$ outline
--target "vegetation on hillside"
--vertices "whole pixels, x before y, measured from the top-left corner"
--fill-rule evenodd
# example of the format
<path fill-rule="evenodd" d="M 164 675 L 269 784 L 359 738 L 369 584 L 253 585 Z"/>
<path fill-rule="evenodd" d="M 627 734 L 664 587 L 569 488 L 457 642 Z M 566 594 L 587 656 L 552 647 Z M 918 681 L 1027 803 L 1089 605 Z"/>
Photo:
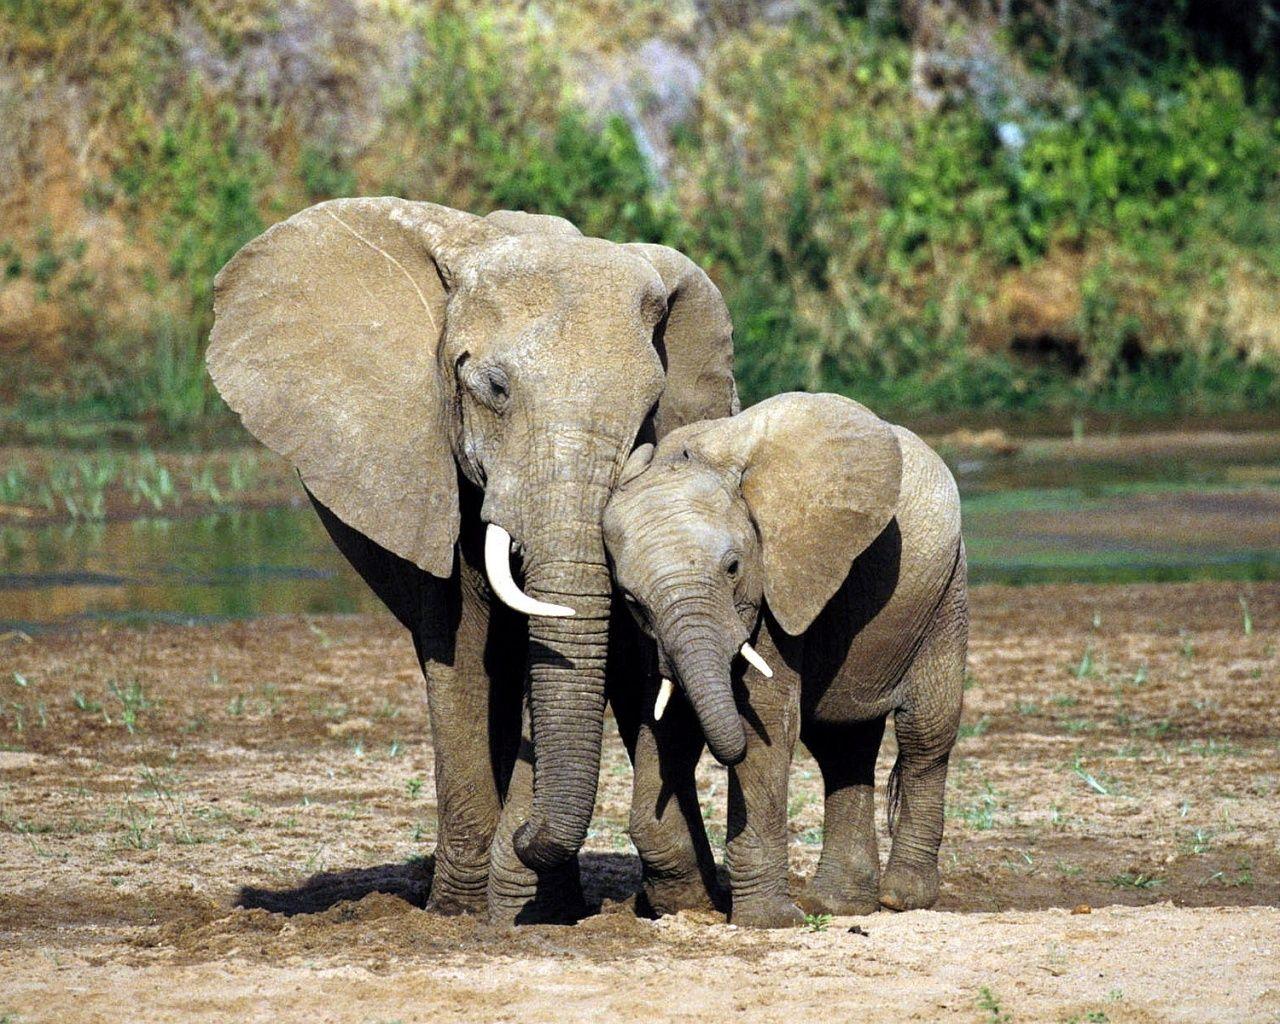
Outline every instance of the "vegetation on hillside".
<path fill-rule="evenodd" d="M 675 244 L 703 264 L 724 291 L 733 315 L 744 400 L 791 388 L 844 391 L 900 416 L 934 412 L 1204 414 L 1280 408 L 1280 134 L 1274 52 L 1253 34 L 1203 29 L 1191 0 L 1167 0 L 1154 19 L 1134 16 L 1128 2 L 1080 5 L 1096 22 L 1063 19 L 1071 0 L 1047 4 L 817 4 L 782 22 L 734 15 L 735 6 L 714 4 L 703 22 L 654 2 L 563 0 L 517 14 L 469 0 L 354 5 L 286 0 L 204 0 L 177 6 L 158 0 L 0 0 L 0 157 L 7 158 L 0 228 L 0 431 L 33 439 L 127 435 L 200 440 L 228 434 L 231 420 L 202 371 L 213 274 L 246 239 L 307 204 L 336 195 L 393 193 L 480 211 L 504 206 L 565 215 L 590 234 Z M 697 54 L 702 77 L 695 103 L 669 134 L 661 174 L 631 119 L 587 105 L 582 53 L 607 62 L 658 36 Z"/>

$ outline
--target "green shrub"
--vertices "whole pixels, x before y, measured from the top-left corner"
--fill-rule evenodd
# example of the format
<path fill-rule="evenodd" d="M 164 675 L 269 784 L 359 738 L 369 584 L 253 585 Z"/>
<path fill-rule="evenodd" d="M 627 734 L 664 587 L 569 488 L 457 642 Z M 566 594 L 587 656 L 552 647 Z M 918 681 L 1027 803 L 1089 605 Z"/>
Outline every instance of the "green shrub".
<path fill-rule="evenodd" d="M 184 92 L 156 117 L 153 111 L 134 106 L 128 113 L 133 129 L 129 158 L 116 172 L 116 181 L 134 212 L 157 223 L 156 232 L 168 253 L 168 275 L 182 282 L 190 307 L 182 312 L 207 325 L 211 315 L 212 281 L 218 270 L 247 241 L 264 229 L 260 208 L 270 177 L 270 163 L 243 129 L 241 116 L 231 103 L 212 96 L 193 78 Z"/>
<path fill-rule="evenodd" d="M 832 18 L 759 33 L 726 54 L 709 83 L 717 106 L 689 131 L 682 157 L 700 170 L 700 189 L 682 192 L 685 215 L 696 229 L 689 247 L 712 266 L 734 313 L 740 385 L 746 401 L 786 388 L 831 389 L 913 411 L 1118 407 L 1127 401 L 1152 413 L 1267 407 L 1280 399 L 1274 366 L 1248 362 L 1228 339 L 1223 318 L 1225 274 L 1246 249 L 1253 264 L 1278 274 L 1280 125 L 1250 103 L 1236 71 L 1187 63 L 1113 89 L 1086 90 L 1071 115 L 1047 108 L 1026 115 L 1028 142 L 1022 152 L 1004 151 L 976 105 L 946 106 L 930 114 L 913 106 L 908 77 L 910 53 L 903 39 L 870 32 L 862 19 Z M 1097 254 L 1084 278 L 1077 333 L 1060 344 L 1080 347 L 1081 373 L 978 350 L 972 344 L 972 315 L 991 297 L 1002 274 L 1033 266 L 1054 248 Z M 1189 311 L 1210 297 L 1215 304 L 1210 320 Z"/>
<path fill-rule="evenodd" d="M 674 244 L 707 268 L 725 294 L 735 326 L 739 388 L 748 403 L 784 389 L 840 390 L 891 413 L 982 412 L 1180 414 L 1275 408 L 1280 402 L 1280 367 L 1252 338 L 1237 337 L 1231 310 L 1233 276 L 1244 272 L 1260 293 L 1280 284 L 1280 130 L 1266 90 L 1241 53 L 1195 45 L 1184 34 L 1192 0 L 1161 3 L 1157 36 L 1136 32 L 1132 3 L 1116 1 L 1098 31 L 1059 38 L 1033 5 L 1014 4 L 1006 41 L 1043 90 L 1015 109 L 1027 143 L 1015 152 L 998 144 L 990 110 L 968 100 L 925 111 L 911 94 L 912 47 L 884 4 L 828 4 L 786 25 L 721 23 L 708 55 L 702 103 L 676 134 L 667 188 L 656 181 L 626 120 L 596 122 L 572 100 L 559 29 L 600 12 L 554 13 L 556 31 L 481 0 L 379 8 L 415 61 L 398 95 L 387 95 L 379 130 L 353 154 L 317 125 L 309 94 L 265 100 L 185 70 L 173 6 L 157 0 L 106 0 L 99 4 L 0 0 L 13 60 L 83 84 L 87 117 L 108 131 L 83 198 L 94 214 L 121 215 L 152 262 L 134 276 L 148 303 L 117 322 L 102 317 L 80 239 L 37 230 L 0 241 L 0 284 L 30 280 L 39 300 L 57 304 L 77 338 L 75 366 L 61 375 L 36 367 L 4 420 L 48 424 L 68 415 L 129 424 L 157 435 L 198 434 L 229 419 L 202 372 L 214 274 L 245 240 L 306 204 L 340 195 L 391 193 L 483 212 L 503 206 L 566 216 L 591 235 Z M 1005 284 L 1049 259 L 1078 269 L 1079 315 L 1053 345 L 1070 356 L 1055 363 L 978 341 L 981 317 Z M 228 60 L 277 26 L 275 0 L 197 0 L 186 8 Z M 626 14 L 626 45 L 653 33 L 661 4 Z M 351 50 L 340 33 L 326 59 L 344 82 L 353 75 Z"/>
<path fill-rule="evenodd" d="M 1079 121 L 1062 121 L 1036 134 L 1028 148 L 1018 185 L 1039 198 L 1046 218 L 1075 240 L 1090 230 L 1107 227 L 1125 236 L 1154 230 L 1181 242 L 1205 227 L 1206 214 L 1217 214 L 1224 202 L 1254 206 L 1275 195 L 1277 134 L 1246 104 L 1240 77 L 1225 68 L 1193 69 L 1171 81 L 1152 80 L 1131 85 L 1117 95 L 1101 94 L 1090 98 Z"/>
<path fill-rule="evenodd" d="M 413 21 L 426 51 L 416 66 L 409 91 L 391 113 L 383 138 L 398 160 L 385 177 L 385 190 L 410 198 L 427 199 L 482 212 L 495 208 L 511 208 L 568 217 L 586 233 L 628 240 L 661 240 L 675 230 L 675 212 L 667 198 L 659 194 L 629 128 L 617 117 L 598 128 L 589 124 L 580 110 L 560 100 L 564 87 L 560 68 L 537 36 L 526 32 L 515 38 L 491 16 L 446 11 L 420 14 Z"/>
<path fill-rule="evenodd" d="M 334 198 L 357 195 L 359 190 L 356 174 L 340 156 L 321 146 L 309 144 L 303 147 L 299 157 L 298 178 L 308 201 L 313 203 Z"/>

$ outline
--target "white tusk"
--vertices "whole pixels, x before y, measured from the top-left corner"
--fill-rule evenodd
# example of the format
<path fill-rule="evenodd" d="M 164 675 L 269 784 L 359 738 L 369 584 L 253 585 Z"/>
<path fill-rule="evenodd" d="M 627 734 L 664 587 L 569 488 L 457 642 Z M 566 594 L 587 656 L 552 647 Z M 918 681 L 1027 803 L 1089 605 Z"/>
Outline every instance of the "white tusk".
<path fill-rule="evenodd" d="M 744 642 L 740 650 L 740 652 L 746 661 L 754 667 L 766 678 L 772 678 L 773 672 L 769 666 L 759 654 L 750 646 L 749 642 Z"/>
<path fill-rule="evenodd" d="M 506 605 L 516 611 L 524 614 L 551 617 L 569 617 L 576 614 L 572 608 L 539 601 L 523 593 L 513 580 L 510 567 L 511 538 L 508 532 L 497 524 L 489 523 L 486 535 L 484 556 L 486 573 L 492 592 Z"/>
<path fill-rule="evenodd" d="M 672 682 L 669 678 L 663 677 L 661 681 L 661 685 L 655 702 L 653 716 L 655 721 L 661 720 L 667 705 L 674 691 L 674 686 Z"/>

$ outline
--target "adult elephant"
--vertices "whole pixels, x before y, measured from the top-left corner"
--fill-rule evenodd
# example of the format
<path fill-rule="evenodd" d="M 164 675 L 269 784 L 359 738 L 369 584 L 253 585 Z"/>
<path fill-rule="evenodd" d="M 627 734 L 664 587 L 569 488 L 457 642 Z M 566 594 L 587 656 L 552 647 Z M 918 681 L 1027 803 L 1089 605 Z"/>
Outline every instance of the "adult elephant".
<path fill-rule="evenodd" d="M 683 423 L 736 411 L 730 322 L 721 295 L 702 271 L 674 249 L 585 238 L 565 219 L 503 211 L 481 217 L 426 202 L 366 198 L 334 200 L 305 209 L 247 244 L 218 274 L 208 366 L 220 393 L 258 439 L 293 462 L 334 542 L 411 634 L 424 672 L 435 747 L 439 827 L 431 907 L 444 913 L 488 908 L 497 920 L 564 920 L 581 911 L 576 854 L 586 834 L 596 794 L 611 638 L 611 587 L 600 530 L 604 506 L 636 439 L 658 438 Z M 677 894 L 709 886 L 712 867 L 693 794 L 667 792 L 655 777 L 636 791 L 660 796 L 632 821 L 647 869 L 674 878 Z M 625 741 L 634 750 L 641 712 L 614 704 Z M 513 578 L 511 554 L 522 560 L 523 588 Z"/>

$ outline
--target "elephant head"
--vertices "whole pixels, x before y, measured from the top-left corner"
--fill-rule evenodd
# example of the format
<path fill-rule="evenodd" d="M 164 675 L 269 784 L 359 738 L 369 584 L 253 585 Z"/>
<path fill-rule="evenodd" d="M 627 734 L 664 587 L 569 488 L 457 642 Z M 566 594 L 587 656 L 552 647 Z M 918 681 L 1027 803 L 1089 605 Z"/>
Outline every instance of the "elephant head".
<path fill-rule="evenodd" d="M 660 717 L 673 678 L 680 683 L 698 716 L 712 753 L 724 764 L 735 764 L 745 753 L 745 735 L 732 692 L 732 660 L 740 653 L 766 676 L 772 673 L 751 646 L 764 604 L 787 635 L 803 634 L 845 580 L 856 557 L 885 529 L 896 512 L 903 462 L 895 429 L 856 402 L 834 395 L 788 394 L 771 398 L 737 415 L 676 429 L 655 446 L 643 445 L 630 456 L 604 519 L 605 538 L 617 584 L 643 629 L 656 639 L 663 685 L 654 717 Z"/>
<path fill-rule="evenodd" d="M 487 525 L 486 566 L 493 594 L 529 615 L 529 667 L 536 760 L 534 809 L 515 839 L 518 854 L 532 868 L 548 867 L 576 853 L 589 823 L 597 780 L 604 701 L 604 671 L 611 590 L 600 529 L 604 506 L 641 427 L 651 422 L 656 436 L 703 415 L 728 413 L 735 406 L 730 323 L 720 294 L 691 260 L 660 245 L 622 245 L 583 236 L 567 220 L 502 211 L 481 217 L 429 203 L 390 198 L 339 199 L 305 209 L 249 243 L 223 268 L 216 281 L 214 325 L 207 360 L 218 390 L 255 436 L 294 464 L 312 495 L 349 526 L 432 575 L 450 576 L 460 527 L 460 488 L 482 490 L 481 516 Z M 515 584 L 509 560 L 512 545 L 522 557 L 524 589 Z"/>

